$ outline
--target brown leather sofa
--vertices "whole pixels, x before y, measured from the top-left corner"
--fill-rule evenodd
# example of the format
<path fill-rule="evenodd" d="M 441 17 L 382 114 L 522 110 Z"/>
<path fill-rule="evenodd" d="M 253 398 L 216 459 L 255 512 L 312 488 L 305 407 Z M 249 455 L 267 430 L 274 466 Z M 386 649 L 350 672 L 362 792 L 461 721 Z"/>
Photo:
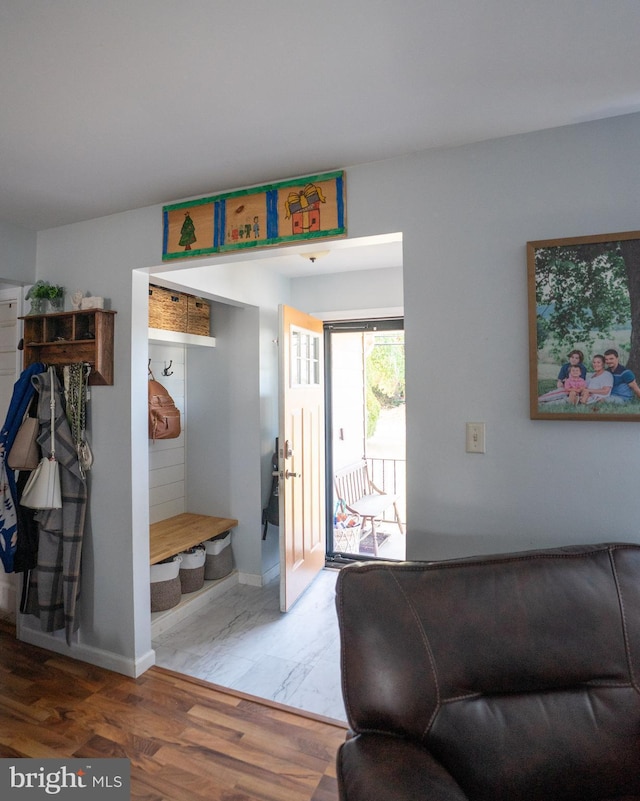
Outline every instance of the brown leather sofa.
<path fill-rule="evenodd" d="M 640 801 L 640 545 L 610 543 L 428 563 L 373 562 L 345 567 L 338 576 L 336 601 L 341 635 L 343 692 L 351 733 L 338 752 L 337 767 L 340 799 L 350 801 Z"/>

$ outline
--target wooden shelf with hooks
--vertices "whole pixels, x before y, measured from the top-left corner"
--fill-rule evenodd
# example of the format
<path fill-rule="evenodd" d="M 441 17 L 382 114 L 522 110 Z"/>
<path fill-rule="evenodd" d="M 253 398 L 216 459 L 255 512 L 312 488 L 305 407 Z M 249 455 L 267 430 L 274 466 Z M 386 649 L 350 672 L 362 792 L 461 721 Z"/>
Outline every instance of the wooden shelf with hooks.
<path fill-rule="evenodd" d="M 115 311 L 98 309 L 83 310 L 37 315 L 27 315 L 20 318 L 24 323 L 23 348 L 23 366 L 26 367 L 36 362 L 42 362 L 48 365 L 62 365 L 80 362 L 88 363 L 91 367 L 88 384 L 97 385 L 113 385 L 114 339 L 114 321 Z"/>

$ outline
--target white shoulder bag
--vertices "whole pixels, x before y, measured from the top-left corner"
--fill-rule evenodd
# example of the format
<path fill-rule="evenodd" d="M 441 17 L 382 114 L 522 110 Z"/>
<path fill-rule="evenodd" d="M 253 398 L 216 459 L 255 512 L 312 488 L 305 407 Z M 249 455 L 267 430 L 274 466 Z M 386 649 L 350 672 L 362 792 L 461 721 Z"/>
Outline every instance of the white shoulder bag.
<path fill-rule="evenodd" d="M 24 488 L 20 502 L 22 506 L 37 509 L 57 509 L 62 508 L 59 466 L 55 456 L 55 396 L 54 391 L 55 367 L 49 366 L 50 390 L 51 432 L 51 453 L 49 457 L 43 457 L 31 474 Z"/>

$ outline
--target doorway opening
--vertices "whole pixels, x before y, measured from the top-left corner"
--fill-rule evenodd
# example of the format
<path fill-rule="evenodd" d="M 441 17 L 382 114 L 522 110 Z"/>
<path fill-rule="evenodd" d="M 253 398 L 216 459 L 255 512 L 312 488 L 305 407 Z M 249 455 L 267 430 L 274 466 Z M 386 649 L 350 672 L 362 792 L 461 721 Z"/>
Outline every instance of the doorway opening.
<path fill-rule="evenodd" d="M 223 306 L 214 315 L 217 348 L 208 349 L 190 348 L 188 374 L 201 390 L 201 373 L 211 378 L 206 404 L 199 405 L 195 386 L 187 392 L 190 423 L 214 405 L 221 446 L 233 445 L 229 453 L 221 447 L 208 448 L 206 453 L 225 473 L 211 478 L 215 464 L 194 465 L 200 477 L 207 477 L 222 501 L 226 492 L 240 493 L 229 500 L 228 513 L 241 522 L 235 533 L 234 559 L 243 576 L 236 586 L 216 600 L 215 614 L 205 610 L 186 616 L 175 626 L 156 632 L 152 639 L 158 665 L 310 712 L 345 720 L 340 694 L 339 641 L 334 604 L 336 570 L 323 570 L 286 615 L 279 611 L 279 575 L 277 558 L 280 530 L 271 525 L 264 540 L 246 533 L 260 521 L 265 495 L 248 487 L 248 481 L 261 477 L 255 466 L 262 456 L 263 490 L 272 484 L 272 438 L 278 434 L 278 353 L 282 351 L 276 308 L 281 280 L 290 281 L 286 297 L 319 320 L 359 316 L 381 327 L 389 318 L 402 316 L 402 237 L 398 234 L 332 243 L 331 254 L 322 260 L 322 274 L 309 273 L 314 264 L 292 249 L 247 255 L 246 263 L 233 261 L 231 255 L 218 258 L 215 264 L 168 266 L 144 276 L 146 284 L 140 298 L 146 297 L 149 277 L 156 283 L 197 294 Z M 219 361 L 233 381 L 235 401 L 225 406 L 227 381 L 219 381 Z M 312 501 L 320 506 L 321 515 L 329 504 L 324 492 Z M 366 311 L 361 311 L 363 282 L 368 286 Z M 145 307 L 141 316 L 140 337 L 145 336 L 147 320 Z M 290 459 L 283 467 L 293 473 L 299 472 Z M 335 298 L 350 312 L 334 310 Z M 215 375 L 203 361 L 216 360 Z M 380 558 L 402 558 L 389 555 L 386 545 Z M 333 493 L 332 471 L 326 487 Z M 356 271 L 358 281 L 349 281 L 349 273 Z M 244 347 L 241 358 L 236 354 L 239 342 Z M 235 416 L 223 424 L 223 413 Z M 321 451 L 331 460 L 330 447 Z M 136 360 L 146 365 L 146 353 Z M 161 366 L 170 354 L 161 353 Z M 332 517 L 326 533 L 332 535 Z M 293 487 L 298 478 L 286 479 Z"/>
<path fill-rule="evenodd" d="M 327 561 L 336 561 L 373 558 L 404 560 L 406 556 L 405 520 L 406 497 L 405 369 L 404 322 L 402 318 L 325 323 L 325 341 L 327 438 Z M 372 515 L 366 514 L 370 502 Z M 352 503 L 360 495 L 360 502 Z"/>

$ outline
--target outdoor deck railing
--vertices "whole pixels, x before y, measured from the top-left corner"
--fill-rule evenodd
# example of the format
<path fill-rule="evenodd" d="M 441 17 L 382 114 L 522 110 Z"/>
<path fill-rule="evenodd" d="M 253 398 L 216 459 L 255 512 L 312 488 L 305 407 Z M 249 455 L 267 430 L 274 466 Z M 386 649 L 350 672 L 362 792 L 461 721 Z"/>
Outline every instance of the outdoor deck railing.
<path fill-rule="evenodd" d="M 365 457 L 368 464 L 370 478 L 377 488 L 386 493 L 398 495 L 398 508 L 403 524 L 406 520 L 406 460 Z M 393 507 L 383 515 L 383 520 L 394 520 Z"/>

